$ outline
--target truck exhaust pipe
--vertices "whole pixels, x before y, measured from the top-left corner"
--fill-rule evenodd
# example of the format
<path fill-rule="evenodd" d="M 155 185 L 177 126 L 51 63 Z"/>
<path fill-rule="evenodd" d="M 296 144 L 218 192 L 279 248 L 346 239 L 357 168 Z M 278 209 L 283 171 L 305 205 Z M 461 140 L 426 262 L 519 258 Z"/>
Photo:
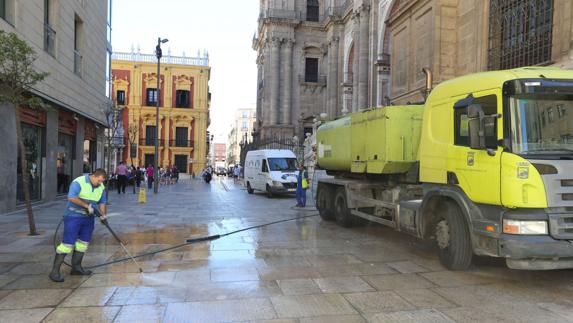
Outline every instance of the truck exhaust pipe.
<path fill-rule="evenodd" d="M 425 88 L 423 91 L 424 101 L 426 101 L 429 95 L 432 90 L 433 82 L 433 76 L 432 71 L 428 68 L 423 68 L 422 70 L 425 75 L 426 79 Z"/>

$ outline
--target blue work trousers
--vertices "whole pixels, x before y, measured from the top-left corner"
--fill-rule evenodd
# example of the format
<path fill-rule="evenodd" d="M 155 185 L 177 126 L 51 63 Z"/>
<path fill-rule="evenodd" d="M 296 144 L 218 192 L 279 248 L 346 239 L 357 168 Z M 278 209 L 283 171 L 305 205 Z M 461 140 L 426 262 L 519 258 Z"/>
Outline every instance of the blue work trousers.
<path fill-rule="evenodd" d="M 306 189 L 302 189 L 301 187 L 297 187 L 296 193 L 297 205 L 299 205 L 305 207 L 306 205 Z"/>
<path fill-rule="evenodd" d="M 78 239 L 79 240 L 88 243 L 91 241 L 92 235 L 94 230 L 95 216 L 64 216 L 64 224 L 63 243 L 69 245 L 74 245 Z"/>

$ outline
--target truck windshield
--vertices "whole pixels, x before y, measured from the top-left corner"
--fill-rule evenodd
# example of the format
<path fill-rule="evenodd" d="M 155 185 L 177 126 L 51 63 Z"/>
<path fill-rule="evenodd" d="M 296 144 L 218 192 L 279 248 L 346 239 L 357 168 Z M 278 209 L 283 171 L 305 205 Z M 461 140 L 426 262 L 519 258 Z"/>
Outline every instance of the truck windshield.
<path fill-rule="evenodd" d="M 297 169 L 297 162 L 296 158 L 268 158 L 269 167 L 271 171 L 296 171 Z"/>
<path fill-rule="evenodd" d="M 519 97 L 510 97 L 509 101 L 510 105 L 511 119 L 511 133 L 512 151 L 517 154 L 526 155 L 554 155 L 573 154 L 573 97 L 569 96 L 528 95 Z"/>

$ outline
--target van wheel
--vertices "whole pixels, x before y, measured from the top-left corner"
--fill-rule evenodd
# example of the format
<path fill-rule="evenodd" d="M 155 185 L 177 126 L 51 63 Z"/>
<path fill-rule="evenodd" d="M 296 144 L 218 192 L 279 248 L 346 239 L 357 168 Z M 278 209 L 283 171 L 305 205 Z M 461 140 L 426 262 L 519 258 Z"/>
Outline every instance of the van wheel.
<path fill-rule="evenodd" d="M 271 192 L 271 188 L 267 183 L 266 188 L 266 193 L 268 198 L 273 198 L 273 195 L 274 197 L 272 190 Z"/>
<path fill-rule="evenodd" d="M 334 211 L 332 204 L 332 189 L 325 185 L 319 184 L 317 189 L 316 204 L 320 216 L 323 220 L 327 221 L 331 221 L 335 219 Z"/>
<path fill-rule="evenodd" d="M 473 252 L 471 242 L 469 228 L 462 212 L 456 204 L 448 201 L 442 204 L 444 207 L 440 217 L 435 226 L 435 232 L 436 242 L 439 249 L 439 258 L 442 264 L 447 268 L 451 270 L 467 270 L 471 265 L 473 256 Z"/>
<path fill-rule="evenodd" d="M 249 181 L 248 183 L 247 181 L 247 190 L 248 194 L 253 194 L 254 192 L 254 191 L 251 186 Z"/>
<path fill-rule="evenodd" d="M 346 192 L 344 187 L 339 187 L 336 191 L 334 202 L 334 214 L 337 224 L 343 227 L 350 227 L 356 224 L 354 220 L 354 216 L 352 215 L 348 206 Z"/>

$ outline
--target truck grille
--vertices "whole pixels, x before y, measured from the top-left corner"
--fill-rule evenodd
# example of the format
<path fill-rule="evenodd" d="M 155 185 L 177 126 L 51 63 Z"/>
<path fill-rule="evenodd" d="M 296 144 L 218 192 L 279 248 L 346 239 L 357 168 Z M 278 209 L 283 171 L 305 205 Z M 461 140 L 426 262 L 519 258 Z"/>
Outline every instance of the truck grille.
<path fill-rule="evenodd" d="M 556 239 L 573 240 L 573 214 L 553 214 L 549 216 L 550 233 L 552 237 Z"/>

